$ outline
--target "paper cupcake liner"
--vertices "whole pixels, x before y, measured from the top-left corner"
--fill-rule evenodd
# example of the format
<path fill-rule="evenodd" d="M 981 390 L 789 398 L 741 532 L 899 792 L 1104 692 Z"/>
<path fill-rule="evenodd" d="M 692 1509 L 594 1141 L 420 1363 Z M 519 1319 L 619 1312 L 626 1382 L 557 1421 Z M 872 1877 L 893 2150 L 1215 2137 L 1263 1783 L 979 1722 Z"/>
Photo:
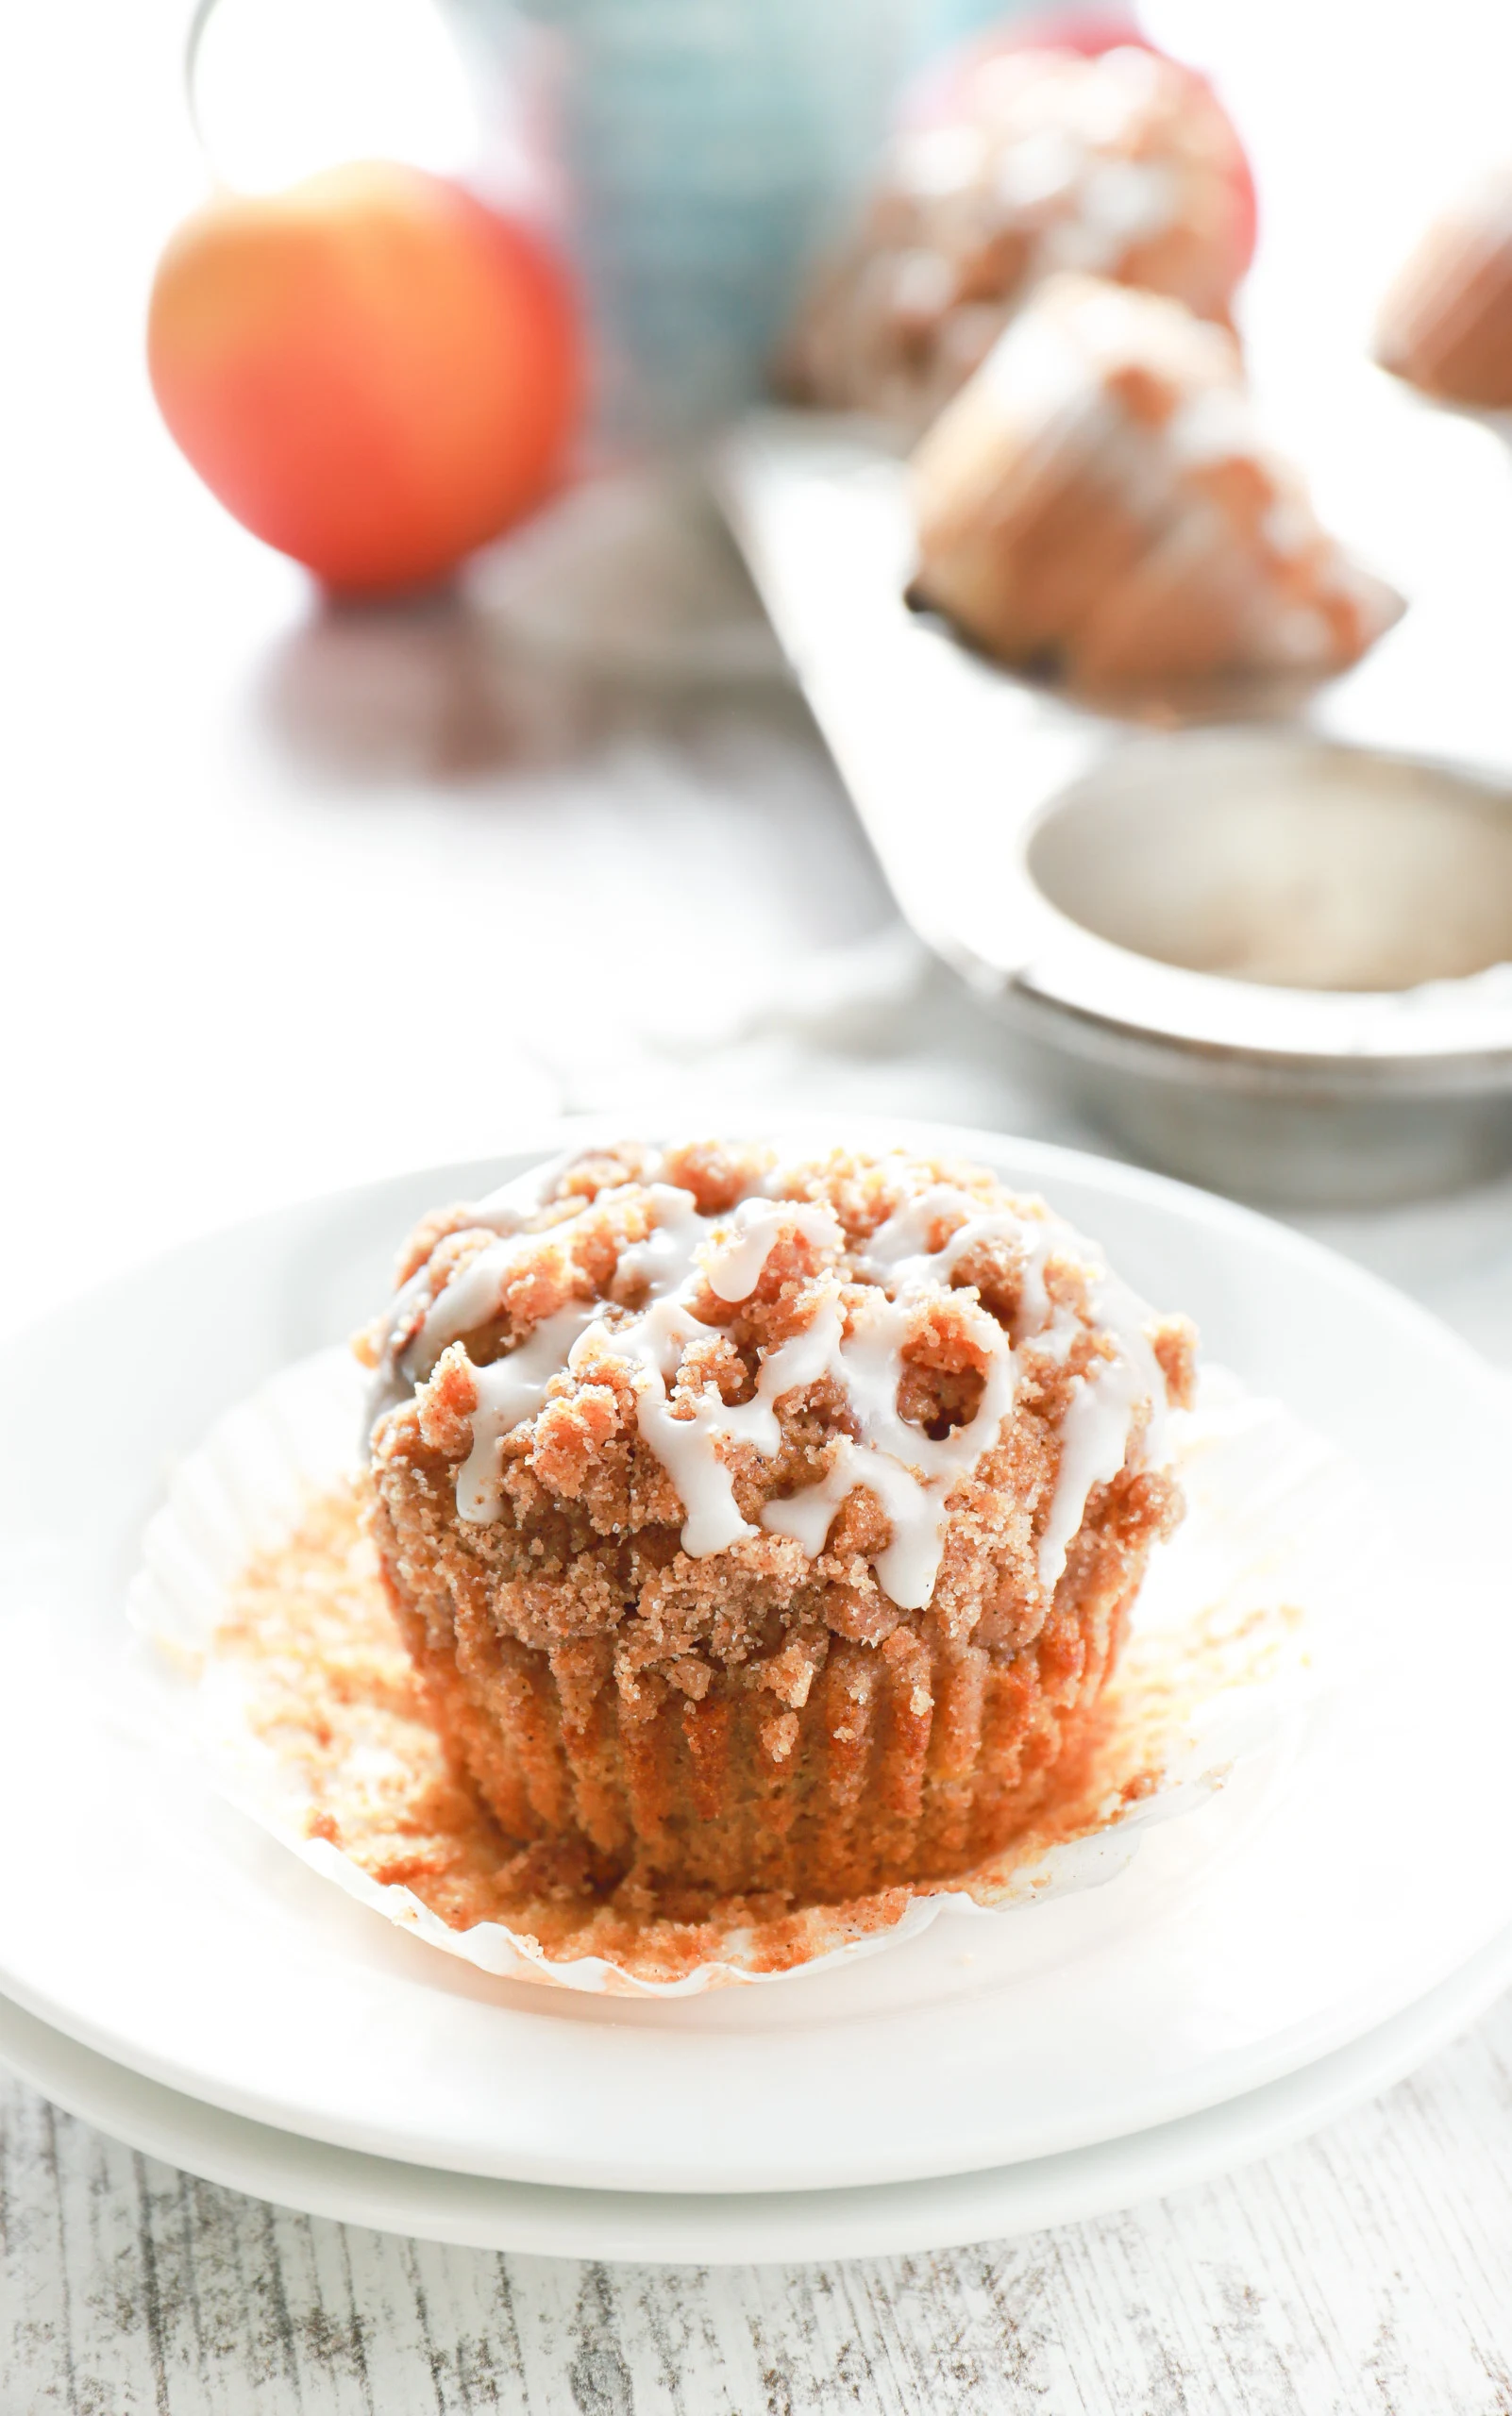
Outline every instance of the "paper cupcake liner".
<path fill-rule="evenodd" d="M 1246 1759 L 1293 1740 L 1328 1665 L 1330 1641 L 1353 1628 L 1369 1580 L 1364 1544 L 1379 1524 L 1363 1480 L 1342 1456 L 1274 1402 L 1253 1397 L 1222 1370 L 1205 1369 L 1198 1409 L 1174 1419 L 1175 1465 L 1189 1508 L 1174 1540 L 1157 1549 L 1135 1609 L 1119 1673 L 1148 1664 L 1150 1704 L 1159 1716 L 1158 1762 L 1135 1799 L 1117 1795 L 1084 1832 L 1002 1859 L 949 1884 L 900 1886 L 850 1904 L 817 1906 L 781 1917 L 780 1968 L 774 1968 L 773 1924 L 721 1931 L 717 1952 L 676 1978 L 649 1976 L 629 1956 L 549 1954 L 532 1934 L 492 1919 L 452 1927 L 408 1886 L 380 1881 L 311 1825 L 318 1802 L 302 1770 L 260 1730 L 246 1664 L 223 1640 L 233 1589 L 251 1560 L 287 1539 L 311 1504 L 354 1472 L 364 1380 L 345 1350 L 328 1350 L 291 1367 L 225 1417 L 174 1475 L 165 1504 L 149 1524 L 128 1606 L 137 1630 L 151 1640 L 161 1705 L 208 1765 L 218 1790 L 328 1878 L 400 1927 L 489 1973 L 591 1991 L 681 1997 L 716 1986 L 797 1976 L 916 1937 L 944 1913 L 986 1916 L 1107 1882 L 1125 1870 L 1151 1826 L 1194 1810 Z"/>

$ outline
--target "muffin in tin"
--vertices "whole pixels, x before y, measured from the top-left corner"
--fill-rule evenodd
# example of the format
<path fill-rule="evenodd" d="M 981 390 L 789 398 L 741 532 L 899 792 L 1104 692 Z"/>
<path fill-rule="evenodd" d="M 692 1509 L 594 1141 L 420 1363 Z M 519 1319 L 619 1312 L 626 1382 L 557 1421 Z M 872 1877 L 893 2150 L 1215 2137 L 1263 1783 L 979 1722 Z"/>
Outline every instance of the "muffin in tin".
<path fill-rule="evenodd" d="M 1237 136 L 1201 79 L 1142 45 L 1123 44 L 1092 56 L 1039 44 L 984 57 L 929 117 L 899 131 L 860 226 L 819 270 L 790 341 L 781 378 L 793 398 L 832 409 L 865 410 L 916 433 L 927 425 L 981 361 L 1026 296 L 1049 275 L 1074 269 L 1177 297 L 1201 316 L 1226 321 L 1252 243 L 1252 193 Z"/>
<path fill-rule="evenodd" d="M 1092 688 L 1227 674 L 1324 674 L 1352 663 L 1402 612 L 1402 598 L 1352 558 L 1320 524 L 1299 473 L 1268 445 L 1231 336 L 1169 300 L 1090 277 L 1066 276 L 1047 282 L 917 446 L 910 470 L 919 563 L 912 594 L 1000 660 Z"/>
<path fill-rule="evenodd" d="M 596 1149 L 421 1223 L 401 1263 L 396 1299 L 359 1344 L 375 1373 L 368 1512 L 387 1592 L 441 1734 L 541 1889 L 597 1893 L 682 1921 L 737 1898 L 831 1904 L 892 1884 L 964 1873 L 1008 1842 L 1078 1761 L 1153 1544 L 1181 1515 L 1162 1440 L 1168 1408 L 1190 1399 L 1195 1337 L 1185 1320 L 1148 1311 L 1065 1224 L 978 1166 L 848 1149 L 786 1163 L 764 1147 L 702 1141 Z"/>

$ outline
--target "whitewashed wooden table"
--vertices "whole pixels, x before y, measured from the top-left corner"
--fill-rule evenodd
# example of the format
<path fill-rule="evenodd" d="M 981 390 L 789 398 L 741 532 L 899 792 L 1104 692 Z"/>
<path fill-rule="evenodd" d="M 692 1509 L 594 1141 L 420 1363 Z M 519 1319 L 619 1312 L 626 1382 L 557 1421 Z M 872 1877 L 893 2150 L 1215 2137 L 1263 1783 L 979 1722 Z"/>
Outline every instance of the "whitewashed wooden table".
<path fill-rule="evenodd" d="M 0 1014 L 13 1036 L 7 1124 L 24 1144 L 0 1201 L 7 1317 L 20 1317 L 193 1228 L 407 1161 L 479 1154 L 516 1123 L 565 1107 L 841 1101 L 1086 1139 L 1072 1116 L 1023 1089 L 996 1030 L 906 943 L 797 700 L 761 674 L 758 632 L 734 681 L 680 694 L 522 659 L 496 601 L 333 621 L 311 614 L 299 579 L 218 518 L 157 431 L 138 361 L 144 281 L 164 227 L 198 189 L 174 91 L 180 8 L 150 0 L 133 9 L 30 10 L 11 45 L 14 111 L 0 161 L 9 308 L 34 317 L 48 375 L 11 382 L 3 403 L 8 581 L 8 920 Z M 518 2409 L 534 2411 L 1111 2410 L 1391 2411 L 1391 2416 L 1487 2416 L 1512 2409 L 1512 2000 L 1384 2099 L 1262 2167 L 1115 2218 L 968 2251 L 845 2266 L 668 2273 L 457 2252 L 304 2220 L 144 2161 L 0 2074 L 0 2416 Z M 1316 1222 L 1512 1366 L 1512 1184 L 1417 1211 Z M 379 1011 L 439 965 L 460 1021 L 488 1035 L 487 1060 L 420 1086 L 421 1043 L 372 1044 Z M 676 931 L 712 968 L 697 1013 L 619 945 L 645 929 Z M 544 978 L 569 932 L 601 972 L 544 1012 Z"/>
<path fill-rule="evenodd" d="M 391 2239 L 276 2210 L 134 2156 L 12 2084 L 0 2096 L 0 2409 L 9 2416 L 54 2408 L 78 2416 L 399 2415 L 499 2409 L 593 2416 L 821 2416 L 821 2411 L 1054 2411 L 1056 2416 L 1332 2415 L 1501 2416 L 1512 2404 L 1512 2001 L 1468 2038 L 1386 2096 L 1287 2154 L 1228 2179 L 1124 2215 L 973 2250 L 851 2264 L 723 2270 L 632 2268 L 489 2255 Z"/>

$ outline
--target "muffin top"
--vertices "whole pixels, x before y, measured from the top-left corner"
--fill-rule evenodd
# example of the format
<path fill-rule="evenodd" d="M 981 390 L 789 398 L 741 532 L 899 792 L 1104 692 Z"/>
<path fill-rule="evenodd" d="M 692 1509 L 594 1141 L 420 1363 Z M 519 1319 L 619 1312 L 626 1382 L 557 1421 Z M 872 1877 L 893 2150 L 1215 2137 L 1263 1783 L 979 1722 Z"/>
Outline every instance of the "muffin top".
<path fill-rule="evenodd" d="M 1504 166 L 1477 177 L 1427 230 L 1399 271 L 1379 308 L 1374 352 L 1382 365 L 1430 394 L 1470 407 L 1503 410 L 1512 405 L 1512 167 Z"/>
<path fill-rule="evenodd" d="M 1256 669 L 1314 672 L 1352 663 L 1402 612 L 1402 598 L 1351 559 L 1319 522 L 1299 472 L 1268 444 L 1232 336 L 1172 300 L 1090 277 L 1065 275 L 1045 283 L 916 449 L 910 473 L 921 562 L 915 592 L 1008 661 L 1050 663 L 1093 685 L 1151 677 Z"/>
<path fill-rule="evenodd" d="M 1156 1319 L 1038 1200 L 1014 1197 L 983 1168 L 896 1152 L 781 1162 L 772 1149 L 699 1140 L 661 1149 L 628 1143 L 566 1158 L 486 1199 L 424 1218 L 400 1261 L 395 1300 L 357 1347 L 376 1371 L 371 1466 L 379 1495 L 401 1487 L 412 1527 L 418 1507 L 521 1639 L 549 1646 L 681 1597 L 684 1630 L 739 1656 L 742 1604 L 793 1608 L 844 1634 L 876 1637 L 926 1607 L 964 1637 L 995 1604 L 1029 1634 L 1050 1604 L 1094 1494 L 1155 1480 L 1167 1401 L 1185 1401 L 1192 1383 L 1192 1334 L 1183 1319 Z"/>
<path fill-rule="evenodd" d="M 1141 47 L 1120 45 L 1096 57 L 1056 48 L 1023 48 L 983 59 L 923 121 L 897 134 L 864 224 L 845 252 L 825 266 L 793 341 L 788 374 L 800 397 L 834 408 L 865 408 L 916 429 L 926 425 L 990 349 L 1011 311 L 1045 276 L 1081 269 L 1180 298 L 1202 317 L 1224 318 L 1248 258 L 1250 228 L 1239 193 L 1244 164 L 1232 126 L 1206 88 L 1187 71 Z"/>

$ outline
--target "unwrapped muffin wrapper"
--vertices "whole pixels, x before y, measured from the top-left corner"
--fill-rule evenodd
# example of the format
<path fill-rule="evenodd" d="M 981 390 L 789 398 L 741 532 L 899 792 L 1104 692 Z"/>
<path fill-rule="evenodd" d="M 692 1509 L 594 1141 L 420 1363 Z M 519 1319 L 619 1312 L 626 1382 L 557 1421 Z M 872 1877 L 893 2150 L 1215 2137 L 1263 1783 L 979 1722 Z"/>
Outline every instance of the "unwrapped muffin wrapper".
<path fill-rule="evenodd" d="M 1255 1614 L 1288 1607 L 1291 1643 L 1258 1678 L 1237 1652 L 1225 1671 L 1219 1653 L 1205 1694 L 1199 1689 L 1157 1786 L 1100 1829 L 1051 1846 L 1006 1877 L 913 1893 L 894 1923 L 856 1938 L 842 1906 L 811 1909 L 814 1953 L 786 1971 L 742 1968 L 739 1933 L 729 1934 L 725 1957 L 673 1980 L 653 1980 L 596 1955 L 553 1960 L 534 1938 L 493 1921 L 453 1929 L 405 1886 L 379 1883 L 332 1842 L 307 1832 L 315 1803 L 297 1775 L 255 1731 L 245 1669 L 216 1648 L 231 1588 L 253 1556 L 285 1540 L 311 1499 L 352 1473 L 365 1383 L 347 1351 L 335 1348 L 293 1366 L 217 1422 L 202 1447 L 180 1464 L 144 1537 L 143 1565 L 130 1591 L 130 1618 L 153 1645 L 154 1681 L 168 1717 L 207 1760 L 218 1790 L 294 1850 L 310 1867 L 405 1930 L 490 1973 L 592 1992 L 681 1997 L 719 1985 L 795 1977 L 915 1938 L 944 1913 L 986 1916 L 1114 1879 L 1130 1863 L 1148 1826 L 1198 1807 L 1244 1758 L 1285 1743 L 1304 1717 L 1359 1582 L 1360 1540 L 1373 1513 L 1363 1480 L 1341 1454 L 1276 1403 L 1252 1395 L 1223 1370 L 1204 1368 L 1198 1408 L 1173 1418 L 1174 1464 L 1189 1506 L 1175 1539 L 1157 1548 L 1134 1614 L 1133 1634 L 1178 1633 L 1190 1622 L 1242 1635 Z"/>

